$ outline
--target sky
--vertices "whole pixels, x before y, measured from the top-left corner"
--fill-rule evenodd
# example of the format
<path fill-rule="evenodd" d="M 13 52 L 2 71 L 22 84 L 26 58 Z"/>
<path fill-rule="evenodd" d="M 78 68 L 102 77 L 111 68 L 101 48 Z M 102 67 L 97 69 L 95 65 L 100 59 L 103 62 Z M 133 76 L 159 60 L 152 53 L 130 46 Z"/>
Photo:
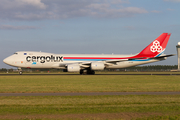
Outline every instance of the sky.
<path fill-rule="evenodd" d="M 3 63 L 3 59 L 18 51 L 38 51 L 62 54 L 129 54 L 134 54 L 138 53 L 164 32 L 172 33 L 166 49 L 165 54 L 177 54 L 176 47 L 177 44 L 180 40 L 180 0 L 108 0 L 0 0 L 0 68 L 13 68 Z M 168 58 L 167 60 L 146 65 L 177 65 L 177 56 Z"/>

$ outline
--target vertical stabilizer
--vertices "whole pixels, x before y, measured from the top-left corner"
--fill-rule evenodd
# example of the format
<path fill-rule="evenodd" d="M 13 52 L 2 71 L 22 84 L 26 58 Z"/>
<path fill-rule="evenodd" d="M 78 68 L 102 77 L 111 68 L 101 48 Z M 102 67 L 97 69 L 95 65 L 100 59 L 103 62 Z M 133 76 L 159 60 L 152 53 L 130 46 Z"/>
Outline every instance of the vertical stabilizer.
<path fill-rule="evenodd" d="M 165 49 L 171 34 L 169 33 L 164 33 L 162 34 L 156 39 L 145 48 L 141 51 L 138 55 L 134 56 L 135 58 L 152 57 L 160 56 L 164 51 Z"/>

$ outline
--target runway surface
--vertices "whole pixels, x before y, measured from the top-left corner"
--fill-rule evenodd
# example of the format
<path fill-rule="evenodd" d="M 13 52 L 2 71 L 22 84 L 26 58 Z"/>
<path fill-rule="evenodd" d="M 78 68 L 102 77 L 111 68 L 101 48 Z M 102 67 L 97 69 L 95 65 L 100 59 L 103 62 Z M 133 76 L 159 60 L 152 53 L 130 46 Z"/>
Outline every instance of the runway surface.
<path fill-rule="evenodd" d="M 168 75 L 166 76 L 173 75 L 180 75 L 180 73 L 170 73 L 158 74 L 150 73 L 146 74 L 147 73 L 143 74 L 94 74 L 97 75 Z M 44 76 L 55 75 L 59 76 L 64 75 L 81 75 L 79 74 L 22 74 L 22 76 L 26 76 L 24 75 L 28 76 L 26 75 L 30 76 L 34 76 L 43 75 Z M 8 74 L 0 74 L 0 76 L 18 76 L 16 75 L 21 76 L 17 73 L 18 74 L 10 74 L 6 73 Z"/>
<path fill-rule="evenodd" d="M 180 95 L 180 92 L 90 92 L 88 93 L 0 93 L 0 96 L 89 96 L 104 95 Z"/>

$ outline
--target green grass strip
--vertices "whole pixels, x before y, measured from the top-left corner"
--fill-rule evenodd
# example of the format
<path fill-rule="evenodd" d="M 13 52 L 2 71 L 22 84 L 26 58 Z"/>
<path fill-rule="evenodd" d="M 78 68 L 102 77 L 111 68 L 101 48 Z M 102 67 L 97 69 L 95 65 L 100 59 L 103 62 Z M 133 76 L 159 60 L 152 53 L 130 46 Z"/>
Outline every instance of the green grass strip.
<path fill-rule="evenodd" d="M 38 75 L 40 76 L 0 76 L 0 93 L 25 93 L 46 92 L 112 92 L 116 91 L 119 92 L 123 92 L 154 91 L 180 91 L 180 86 L 179 82 L 180 76 L 163 76 L 147 75 L 141 76 L 127 75 L 114 75 L 106 76 L 102 75 L 94 76 L 86 75 L 84 76 L 70 75 L 55 76 L 57 75 L 48 76 L 44 76 Z"/>
<path fill-rule="evenodd" d="M 159 96 L 155 95 L 129 95 L 125 96 L 72 96 L 61 96 L 63 97 L 58 96 L 36 97 L 0 97 L 0 113 L 1 115 L 8 114 L 58 114 L 72 114 L 93 113 L 109 113 L 130 112 L 138 112 L 142 113 L 145 112 L 149 112 L 170 113 L 176 113 L 180 111 L 180 95 L 163 95 Z"/>

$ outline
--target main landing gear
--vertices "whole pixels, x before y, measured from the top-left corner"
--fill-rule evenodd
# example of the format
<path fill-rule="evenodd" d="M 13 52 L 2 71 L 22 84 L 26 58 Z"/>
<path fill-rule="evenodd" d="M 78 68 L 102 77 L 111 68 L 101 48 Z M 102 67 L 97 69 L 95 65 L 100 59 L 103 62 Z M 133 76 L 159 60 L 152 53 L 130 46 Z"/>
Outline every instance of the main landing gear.
<path fill-rule="evenodd" d="M 95 73 L 95 71 L 91 70 L 80 70 L 80 74 L 83 75 L 94 75 Z"/>

